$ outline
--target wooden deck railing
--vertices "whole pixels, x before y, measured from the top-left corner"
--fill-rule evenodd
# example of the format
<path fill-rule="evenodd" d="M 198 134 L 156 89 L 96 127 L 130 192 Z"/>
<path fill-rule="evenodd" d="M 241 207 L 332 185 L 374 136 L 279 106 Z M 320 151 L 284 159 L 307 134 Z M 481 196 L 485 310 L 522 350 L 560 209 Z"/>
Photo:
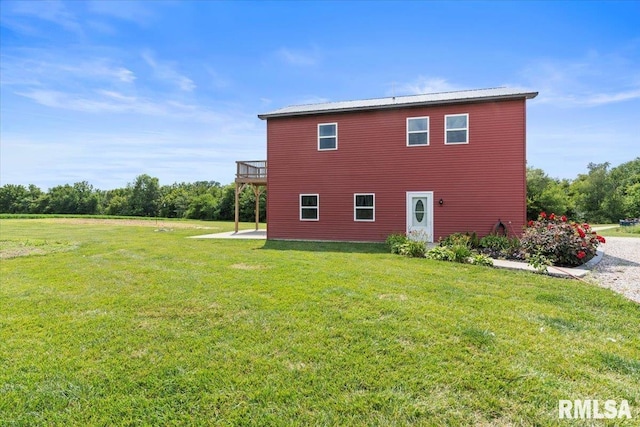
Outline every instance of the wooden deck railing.
<path fill-rule="evenodd" d="M 237 167 L 236 182 L 266 182 L 267 176 L 267 160 L 259 160 L 257 161 L 236 161 Z"/>

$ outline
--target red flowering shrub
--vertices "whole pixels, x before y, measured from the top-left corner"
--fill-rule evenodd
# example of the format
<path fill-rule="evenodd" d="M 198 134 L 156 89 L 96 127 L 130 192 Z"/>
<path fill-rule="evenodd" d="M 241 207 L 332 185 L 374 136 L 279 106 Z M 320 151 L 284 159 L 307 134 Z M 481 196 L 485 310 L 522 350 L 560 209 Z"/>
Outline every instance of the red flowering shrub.
<path fill-rule="evenodd" d="M 521 241 L 522 248 L 530 259 L 539 264 L 541 259 L 554 265 L 572 267 L 581 265 L 587 262 L 595 256 L 598 245 L 605 242 L 605 238 L 594 233 L 588 224 L 579 224 L 572 222 L 567 222 L 565 215 L 558 219 L 555 214 L 548 215 L 542 211 L 536 221 L 530 221 L 524 231 Z"/>

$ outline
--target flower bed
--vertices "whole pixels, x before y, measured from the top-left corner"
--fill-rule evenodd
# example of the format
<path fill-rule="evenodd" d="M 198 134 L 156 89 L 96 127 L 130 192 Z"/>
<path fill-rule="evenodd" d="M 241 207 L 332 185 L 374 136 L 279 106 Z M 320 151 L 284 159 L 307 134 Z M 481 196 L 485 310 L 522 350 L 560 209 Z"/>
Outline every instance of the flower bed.
<path fill-rule="evenodd" d="M 407 256 L 428 258 L 440 260 L 463 262 L 491 265 L 490 258 L 498 258 L 521 261 L 525 260 L 538 270 L 545 271 L 547 266 L 575 267 L 586 263 L 596 255 L 598 245 L 605 242 L 605 238 L 599 235 L 586 223 L 569 222 L 566 216 L 558 216 L 541 212 L 536 221 L 529 221 L 520 239 L 503 236 L 491 235 L 479 239 L 475 233 L 456 233 L 440 240 L 439 246 L 430 250 L 426 248 L 424 241 L 401 234 L 390 235 L 387 240 L 392 252 Z"/>
<path fill-rule="evenodd" d="M 539 263 L 558 266 L 575 267 L 586 263 L 596 255 L 597 248 L 600 243 L 605 243 L 605 238 L 599 235 L 586 223 L 569 222 L 565 216 L 558 217 L 554 214 L 547 215 L 545 212 L 541 212 L 536 221 L 531 220 L 525 229 L 522 238 L 520 239 L 521 245 L 530 263 L 535 266 Z"/>

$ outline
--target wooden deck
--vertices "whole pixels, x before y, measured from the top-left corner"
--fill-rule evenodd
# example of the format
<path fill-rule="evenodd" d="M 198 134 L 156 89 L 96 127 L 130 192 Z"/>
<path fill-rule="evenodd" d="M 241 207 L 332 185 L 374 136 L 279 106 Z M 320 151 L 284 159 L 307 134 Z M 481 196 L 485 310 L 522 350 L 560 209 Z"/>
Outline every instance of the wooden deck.
<path fill-rule="evenodd" d="M 235 233 L 238 233 L 239 213 L 239 200 L 240 194 L 247 185 L 251 185 L 255 196 L 256 205 L 255 206 L 255 229 L 258 230 L 259 226 L 259 202 L 260 196 L 267 186 L 267 160 L 258 160 L 256 161 L 236 161 L 237 167 L 237 171 L 235 181 Z"/>
<path fill-rule="evenodd" d="M 267 160 L 259 160 L 257 161 L 236 161 L 237 166 L 237 170 L 235 182 L 238 183 L 245 183 L 263 185 L 267 184 Z"/>

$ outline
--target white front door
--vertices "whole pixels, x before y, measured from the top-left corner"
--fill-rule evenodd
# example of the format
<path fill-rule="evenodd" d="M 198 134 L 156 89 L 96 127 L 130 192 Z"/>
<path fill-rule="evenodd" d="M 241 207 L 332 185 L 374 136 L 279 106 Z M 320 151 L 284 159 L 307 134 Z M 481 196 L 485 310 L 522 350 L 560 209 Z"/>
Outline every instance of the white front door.
<path fill-rule="evenodd" d="M 413 236 L 418 239 L 433 242 L 433 192 L 407 192 L 406 201 L 407 199 L 407 219 L 406 223 L 407 227 L 407 234 Z"/>

